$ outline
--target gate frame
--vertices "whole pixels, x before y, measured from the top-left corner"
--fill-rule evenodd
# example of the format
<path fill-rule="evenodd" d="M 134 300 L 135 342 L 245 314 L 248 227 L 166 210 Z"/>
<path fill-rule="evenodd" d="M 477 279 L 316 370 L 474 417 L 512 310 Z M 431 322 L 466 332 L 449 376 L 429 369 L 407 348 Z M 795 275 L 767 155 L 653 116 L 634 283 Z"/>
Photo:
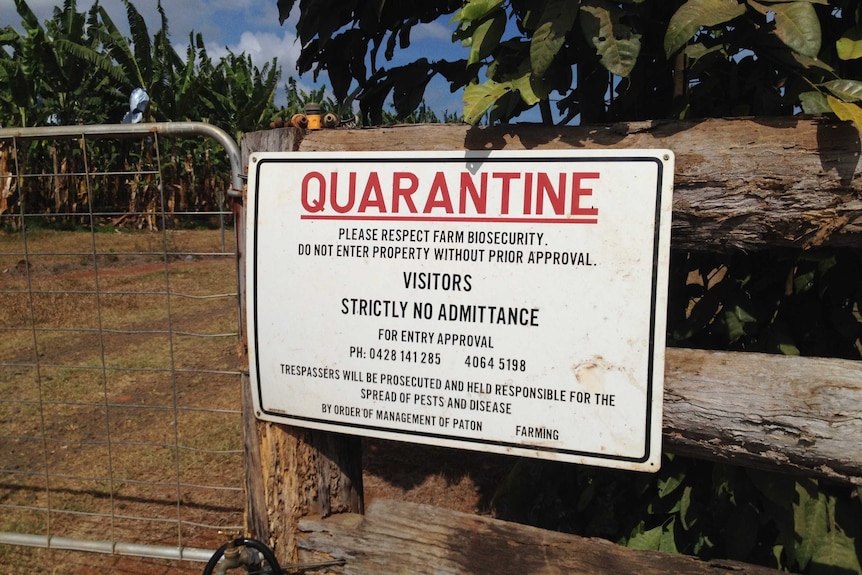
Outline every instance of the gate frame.
<path fill-rule="evenodd" d="M 228 133 L 216 126 L 207 123 L 185 121 L 130 124 L 111 124 L 0 128 L 0 141 L 18 142 L 22 141 L 96 137 L 101 138 L 128 138 L 145 136 L 149 134 L 171 137 L 204 137 L 214 140 L 226 151 L 230 164 L 230 185 L 225 194 L 231 201 L 231 209 L 235 218 L 235 231 L 238 240 L 242 229 L 241 220 L 241 209 L 237 200 L 242 198 L 243 176 L 239 146 Z M 175 547 L 112 541 L 102 541 L 46 535 L 0 532 L 0 544 L 70 551 L 80 551 L 123 556 L 134 556 L 144 558 L 207 562 L 215 550 L 192 548 L 180 546 Z M 243 310 L 239 297 L 242 292 L 238 291 L 238 313 L 240 338 L 243 331 Z M 239 291 L 241 272 L 237 261 L 237 287 Z"/>

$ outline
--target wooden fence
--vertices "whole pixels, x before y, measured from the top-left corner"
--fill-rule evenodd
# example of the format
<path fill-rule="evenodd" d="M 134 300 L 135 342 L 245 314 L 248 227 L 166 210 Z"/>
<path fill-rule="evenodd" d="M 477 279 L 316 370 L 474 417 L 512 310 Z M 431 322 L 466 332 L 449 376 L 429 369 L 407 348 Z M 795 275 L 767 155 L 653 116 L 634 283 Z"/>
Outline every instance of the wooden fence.
<path fill-rule="evenodd" d="M 256 151 L 670 148 L 676 154 L 672 243 L 674 249 L 695 251 L 756 250 L 771 246 L 794 248 L 862 246 L 862 181 L 856 177 L 860 150 L 859 135 L 850 124 L 819 120 L 787 118 L 637 123 L 579 127 L 503 126 L 484 129 L 460 125 L 410 126 L 356 130 L 328 130 L 305 133 L 289 128 L 245 135 L 243 158 Z M 247 528 L 251 534 L 274 545 L 282 561 L 345 557 L 348 561 L 332 573 L 688 573 L 725 572 L 766 573 L 770 570 L 726 562 L 708 562 L 624 549 L 614 545 L 442 510 L 389 502 L 376 503 L 363 515 L 360 443 L 354 438 L 254 421 L 251 408 L 246 408 Z M 844 360 L 668 348 L 667 352 L 664 409 L 664 449 L 675 453 L 862 486 L 862 362 Z"/>

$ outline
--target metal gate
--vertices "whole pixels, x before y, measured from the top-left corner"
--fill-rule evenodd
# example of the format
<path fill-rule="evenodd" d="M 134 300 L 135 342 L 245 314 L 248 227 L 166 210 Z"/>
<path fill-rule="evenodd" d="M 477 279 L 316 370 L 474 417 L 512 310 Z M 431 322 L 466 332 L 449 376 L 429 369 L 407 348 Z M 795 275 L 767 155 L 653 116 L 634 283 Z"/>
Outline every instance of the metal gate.
<path fill-rule="evenodd" d="M 227 196 L 241 194 L 239 151 L 234 141 L 221 130 L 200 122 L 105 126 L 81 126 L 0 130 L 0 554 L 4 544 L 203 561 L 226 539 L 218 532 L 242 530 L 243 479 L 238 338 L 240 325 L 234 223 Z"/>

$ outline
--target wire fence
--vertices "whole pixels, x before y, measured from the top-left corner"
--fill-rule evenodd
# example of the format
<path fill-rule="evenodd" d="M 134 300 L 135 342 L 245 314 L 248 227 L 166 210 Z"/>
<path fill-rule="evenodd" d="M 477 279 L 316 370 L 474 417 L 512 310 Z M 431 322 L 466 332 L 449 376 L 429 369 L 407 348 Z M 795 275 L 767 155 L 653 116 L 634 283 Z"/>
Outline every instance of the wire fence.
<path fill-rule="evenodd" d="M 235 192 L 238 180 L 236 144 L 204 125 L 125 126 L 0 130 L 0 544 L 19 545 L 204 561 L 226 538 L 221 532 L 241 531 L 244 498 L 240 401 L 241 368 L 237 351 L 240 324 L 233 214 L 223 191 L 201 200 L 199 189 L 204 178 L 217 189 L 220 172 Z M 229 167 L 221 158 L 213 140 L 228 151 Z"/>

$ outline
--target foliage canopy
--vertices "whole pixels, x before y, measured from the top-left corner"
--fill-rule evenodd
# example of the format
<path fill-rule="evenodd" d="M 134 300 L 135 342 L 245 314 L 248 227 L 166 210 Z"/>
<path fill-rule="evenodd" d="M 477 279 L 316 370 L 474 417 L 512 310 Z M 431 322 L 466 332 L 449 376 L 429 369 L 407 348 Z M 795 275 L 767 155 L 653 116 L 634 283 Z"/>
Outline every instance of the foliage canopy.
<path fill-rule="evenodd" d="M 727 116 L 833 112 L 862 126 L 860 67 L 862 37 L 858 0 L 744 0 L 621 0 L 429 0 L 413 3 L 373 0 L 300 0 L 297 29 L 302 51 L 297 66 L 299 72 L 327 73 L 339 103 L 356 98 L 367 123 L 380 124 L 385 100 L 391 92 L 397 114 L 405 117 L 419 105 L 429 81 L 437 74 L 447 80 L 453 92 L 464 87 L 465 121 L 509 122 L 528 109 L 538 105 L 545 123 L 595 122 Z M 455 61 L 420 58 L 406 65 L 386 67 L 379 57 L 391 62 L 396 49 L 409 46 L 412 28 L 447 14 L 456 28 L 452 38 L 465 46 L 465 58 Z M 288 17 L 297 0 L 277 0 L 281 22 Z"/>
<path fill-rule="evenodd" d="M 242 132 L 255 130 L 268 123 L 274 111 L 273 98 L 280 75 L 275 59 L 257 68 L 249 56 L 230 53 L 215 62 L 208 54 L 201 34 L 190 33 L 185 54 L 181 56 L 171 44 L 167 17 L 159 1 L 160 28 L 151 36 L 144 19 L 130 0 L 123 0 L 131 37 L 125 37 L 108 12 L 97 1 L 87 12 L 78 12 L 75 0 L 66 0 L 54 9 L 52 17 L 42 25 L 25 0 L 14 0 L 21 20 L 21 29 L 8 25 L 0 30 L 0 84 L 10 87 L 0 91 L 0 124 L 25 127 L 44 124 L 117 123 L 128 108 L 129 94 L 136 88 L 143 88 L 149 93 L 151 104 L 146 121 L 208 121 L 224 129 L 238 139 Z"/>

